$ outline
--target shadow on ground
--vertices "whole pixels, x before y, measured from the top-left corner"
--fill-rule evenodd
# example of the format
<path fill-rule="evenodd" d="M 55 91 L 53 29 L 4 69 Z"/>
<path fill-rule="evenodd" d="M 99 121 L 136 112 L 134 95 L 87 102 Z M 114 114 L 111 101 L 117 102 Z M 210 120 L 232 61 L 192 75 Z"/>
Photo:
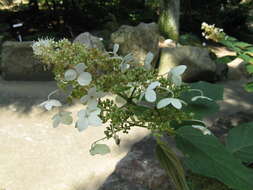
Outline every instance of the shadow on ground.
<path fill-rule="evenodd" d="M 0 79 L 0 108 L 3 109 L 3 108 L 10 109 L 13 111 L 23 113 L 29 113 L 32 109 L 33 107 L 38 105 L 42 102 L 46 100 L 49 93 L 57 89 L 56 82 L 52 81 L 43 82 L 35 81 L 7 81 Z M 63 93 L 58 93 L 51 97 L 58 98 L 64 101 L 64 97 Z"/>

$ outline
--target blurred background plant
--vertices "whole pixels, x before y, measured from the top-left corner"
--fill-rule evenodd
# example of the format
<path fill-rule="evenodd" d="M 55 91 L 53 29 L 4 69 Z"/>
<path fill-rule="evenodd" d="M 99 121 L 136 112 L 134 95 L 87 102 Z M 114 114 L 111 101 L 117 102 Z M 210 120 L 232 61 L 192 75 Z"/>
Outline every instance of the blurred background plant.
<path fill-rule="evenodd" d="M 77 0 L 24 0 L 20 1 L 6 0 L 0 1 L 0 32 L 7 32 L 11 33 L 11 29 L 10 25 L 19 22 L 23 22 L 24 26 L 22 30 L 25 40 L 36 39 L 42 36 L 48 36 L 60 38 L 65 37 L 72 38 L 81 32 L 86 31 L 110 30 L 116 30 L 119 25 L 126 24 L 135 25 L 141 22 L 157 22 L 159 17 L 159 7 L 162 1 L 158 0 Z M 245 24 L 248 17 L 248 13 L 252 8 L 252 1 L 236 0 L 215 0 L 211 1 L 205 0 L 180 0 L 180 33 L 193 33 L 201 37 L 200 26 L 202 22 L 213 23 L 229 32 L 229 34 L 239 38 L 241 31 L 247 31 Z"/>

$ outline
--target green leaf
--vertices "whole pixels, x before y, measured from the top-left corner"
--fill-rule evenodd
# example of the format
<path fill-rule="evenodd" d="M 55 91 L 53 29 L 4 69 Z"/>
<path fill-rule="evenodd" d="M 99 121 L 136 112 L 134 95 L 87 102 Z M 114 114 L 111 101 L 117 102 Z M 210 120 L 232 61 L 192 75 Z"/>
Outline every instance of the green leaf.
<path fill-rule="evenodd" d="M 194 114 L 194 118 L 199 119 L 201 119 L 206 116 L 211 115 L 219 111 L 219 105 L 214 101 L 210 101 L 206 99 L 199 99 L 193 102 L 191 99 L 196 96 L 200 96 L 200 92 L 196 91 L 188 91 L 183 93 L 182 94 L 180 98 L 180 99 L 184 100 L 188 105 L 183 107 L 183 111 Z M 220 85 L 213 84 L 205 82 L 196 82 L 198 83 L 194 83 L 190 84 L 191 88 L 191 89 L 195 89 L 203 91 L 203 95 L 208 97 L 212 99 L 213 100 L 222 100 L 223 98 L 223 87 Z"/>
<path fill-rule="evenodd" d="M 248 47 L 252 45 L 244 42 L 235 42 L 234 45 L 240 48 L 244 48 L 243 49 Z"/>
<path fill-rule="evenodd" d="M 171 177 L 174 184 L 175 184 L 176 190 L 189 190 L 189 188 L 186 181 L 185 176 L 184 170 L 181 162 L 179 159 L 170 147 L 166 144 L 160 140 L 157 140 L 156 153 L 156 155 L 162 167 L 166 170 L 167 174 Z"/>
<path fill-rule="evenodd" d="M 252 52 L 253 52 L 253 47 L 252 44 L 250 48 L 249 46 L 246 50 Z"/>
<path fill-rule="evenodd" d="M 233 42 L 232 42 L 228 40 L 221 40 L 220 43 L 228 47 L 228 48 L 232 48 L 233 46 Z"/>
<path fill-rule="evenodd" d="M 218 64 L 226 64 L 232 61 L 237 57 L 235 56 L 226 56 L 218 58 L 214 61 Z"/>
<path fill-rule="evenodd" d="M 110 148 L 105 144 L 96 144 L 92 146 L 90 150 L 90 154 L 93 156 L 97 154 L 104 155 L 108 153 L 110 153 Z"/>
<path fill-rule="evenodd" d="M 206 116 L 211 115 L 219 111 L 219 106 L 216 102 L 212 101 L 209 101 L 205 99 L 198 99 L 197 101 L 191 102 L 186 106 L 184 106 L 182 110 L 188 113 L 192 113 L 195 119 L 201 119 Z"/>
<path fill-rule="evenodd" d="M 249 92 L 253 92 L 253 82 L 250 82 L 246 84 L 244 88 L 245 88 L 245 90 Z"/>
<path fill-rule="evenodd" d="M 189 126 L 186 126 L 181 128 L 176 131 L 176 140 L 177 146 L 185 155 L 185 165 L 189 168 L 195 173 L 205 176 L 209 177 L 214 178 L 222 182 L 231 188 L 237 190 L 252 190 L 253 184 L 253 171 L 241 164 L 240 160 L 235 158 L 219 141 L 215 136 L 211 135 L 203 135 L 200 131 Z"/>
<path fill-rule="evenodd" d="M 236 47 L 235 45 L 235 41 L 221 40 L 220 43 L 224 45 L 230 49 L 236 52 L 241 52 L 242 51 L 241 48 Z"/>
<path fill-rule="evenodd" d="M 192 89 L 199 89 L 203 91 L 203 95 L 208 97 L 216 101 L 217 100 L 222 100 L 223 98 L 223 93 L 224 89 L 223 86 L 215 84 L 213 84 L 206 82 L 201 81 L 196 83 L 191 83 L 190 85 Z"/>
<path fill-rule="evenodd" d="M 247 73 L 248 71 L 251 75 L 253 72 L 253 65 L 252 64 L 248 64 L 246 67 Z"/>
<path fill-rule="evenodd" d="M 244 54 L 240 54 L 238 57 L 244 60 L 244 61 L 248 63 L 252 63 L 253 65 L 253 58 L 250 56 Z"/>
<path fill-rule="evenodd" d="M 234 156 L 238 158 L 244 162 L 253 162 L 253 137 L 252 139 L 253 131 L 253 122 L 249 123 L 243 124 L 234 128 L 229 131 L 227 139 L 226 144 L 227 149 L 231 151 Z"/>

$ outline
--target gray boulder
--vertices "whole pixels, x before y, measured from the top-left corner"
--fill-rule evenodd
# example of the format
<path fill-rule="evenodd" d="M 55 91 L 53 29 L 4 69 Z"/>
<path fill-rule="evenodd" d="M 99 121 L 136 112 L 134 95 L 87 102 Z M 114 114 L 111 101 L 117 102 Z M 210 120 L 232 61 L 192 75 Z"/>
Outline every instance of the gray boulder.
<path fill-rule="evenodd" d="M 158 54 L 159 32 L 158 25 L 155 23 L 140 23 L 139 25 L 135 26 L 130 26 L 124 25 L 120 27 L 117 31 L 111 34 L 111 42 L 114 44 L 119 44 L 120 48 L 119 47 L 119 52 L 121 55 L 125 55 L 131 53 L 132 53 L 138 63 L 143 64 L 146 56 L 149 51 L 153 53 L 154 54 Z"/>
<path fill-rule="evenodd" d="M 99 38 L 95 36 L 94 36 L 88 32 L 87 32 L 79 34 L 76 38 L 75 38 L 73 42 L 75 43 L 79 43 L 83 44 L 88 48 L 96 48 L 102 51 L 105 51 L 105 49 L 104 45 L 102 41 L 103 40 Z"/>
<path fill-rule="evenodd" d="M 209 55 L 209 51 L 206 49 L 197 47 L 189 46 L 179 46 L 181 47 L 169 48 L 162 48 L 161 50 L 159 66 L 159 75 L 164 75 L 170 71 L 173 67 L 180 65 L 184 65 L 188 66 L 186 71 L 183 75 L 183 81 L 188 82 L 192 82 L 201 80 L 204 81 L 213 81 L 215 77 L 216 68 L 216 64 L 212 61 Z"/>
<path fill-rule="evenodd" d="M 117 165 L 115 170 L 112 174 L 99 189 L 100 190 L 161 190 L 176 190 L 172 182 L 168 176 L 167 176 L 165 171 L 161 168 L 159 163 L 155 155 L 155 149 L 156 143 L 154 137 L 148 136 L 142 140 L 134 145 L 130 151 Z M 175 146 L 171 140 L 170 145 Z"/>
<path fill-rule="evenodd" d="M 24 80 L 39 81 L 52 80 L 53 78 L 51 71 L 45 71 L 44 66 L 44 65 L 37 60 L 34 56 L 33 51 L 31 46 L 33 42 L 19 42 L 7 41 L 3 43 L 2 48 L 2 62 L 1 66 L 2 70 L 2 75 L 5 80 Z"/>

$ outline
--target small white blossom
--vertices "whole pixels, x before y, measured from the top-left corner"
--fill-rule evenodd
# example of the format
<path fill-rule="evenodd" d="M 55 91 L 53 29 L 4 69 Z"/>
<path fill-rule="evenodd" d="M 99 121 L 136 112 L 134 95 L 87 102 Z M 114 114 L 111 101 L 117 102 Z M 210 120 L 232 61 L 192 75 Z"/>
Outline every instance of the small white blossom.
<path fill-rule="evenodd" d="M 55 99 L 49 99 L 46 101 L 42 102 L 39 106 L 43 107 L 48 110 L 50 110 L 54 107 L 58 107 L 62 106 L 61 102 Z"/>
<path fill-rule="evenodd" d="M 169 76 L 174 84 L 177 86 L 180 86 L 182 83 L 182 79 L 181 75 L 184 73 L 187 68 L 188 67 L 184 65 L 180 65 L 178 66 L 177 66 L 171 69 L 169 73 Z"/>
<path fill-rule="evenodd" d="M 97 99 L 103 97 L 104 95 L 104 93 L 102 92 L 97 92 L 97 91 L 96 87 L 91 87 L 93 88 L 90 88 L 85 96 L 81 97 L 80 101 L 84 104 L 92 102 L 96 102 L 97 105 Z"/>
<path fill-rule="evenodd" d="M 144 95 L 146 100 L 146 101 L 151 102 L 155 102 L 156 100 L 156 95 L 155 88 L 159 86 L 160 86 L 160 82 L 156 81 L 157 82 L 152 82 L 147 88 L 143 94 L 142 94 L 140 98 L 141 100 Z"/>
<path fill-rule="evenodd" d="M 157 105 L 157 108 L 160 109 L 166 107 L 166 106 L 171 104 L 171 105 L 177 109 L 181 109 L 182 107 L 182 100 L 175 98 L 167 98 L 160 100 Z"/>
<path fill-rule="evenodd" d="M 32 46 L 33 51 L 35 55 L 39 56 L 43 54 L 44 53 L 44 49 L 47 48 L 49 48 L 54 43 L 53 39 L 46 38 L 44 39 L 40 39 L 36 42 L 33 43 Z"/>
<path fill-rule="evenodd" d="M 76 71 L 72 69 L 68 69 L 64 74 L 64 79 L 67 81 L 72 81 L 76 79 L 77 77 L 77 72 Z"/>
<path fill-rule="evenodd" d="M 113 51 L 114 56 L 116 56 L 119 49 L 119 44 L 114 44 Z"/>
<path fill-rule="evenodd" d="M 92 80 L 92 78 L 91 74 L 87 72 L 82 72 L 84 73 L 81 73 L 77 79 L 77 82 L 82 86 L 84 86 L 89 85 Z"/>
<path fill-rule="evenodd" d="M 145 58 L 144 63 L 144 65 L 145 69 L 149 70 L 153 67 L 152 66 L 151 64 L 154 58 L 154 57 L 153 53 L 149 52 L 148 53 Z"/>
<path fill-rule="evenodd" d="M 83 109 L 78 112 L 78 119 L 76 123 L 76 127 L 77 127 L 79 131 L 85 130 L 88 126 L 98 126 L 102 124 L 102 120 L 100 119 L 98 115 L 100 114 L 101 110 L 99 108 L 95 107 L 89 107 L 89 106 L 85 109 Z"/>

